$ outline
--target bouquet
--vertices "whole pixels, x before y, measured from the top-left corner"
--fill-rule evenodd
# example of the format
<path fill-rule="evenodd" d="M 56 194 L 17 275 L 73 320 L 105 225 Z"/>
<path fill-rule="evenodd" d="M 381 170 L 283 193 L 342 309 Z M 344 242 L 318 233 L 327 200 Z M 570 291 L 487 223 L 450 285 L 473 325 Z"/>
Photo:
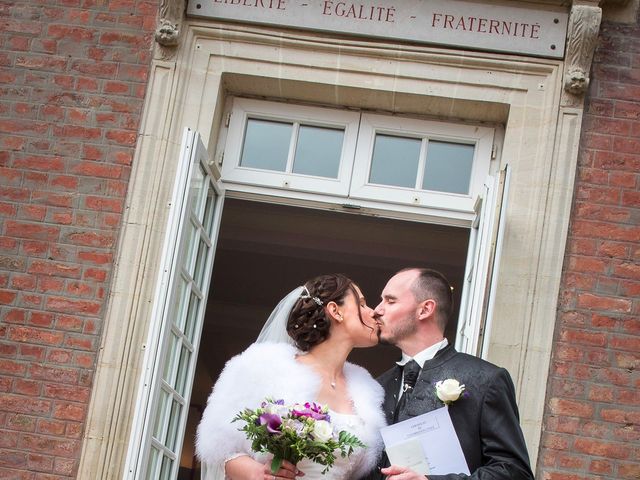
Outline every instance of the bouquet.
<path fill-rule="evenodd" d="M 326 467 L 321 473 L 325 473 L 333 466 L 338 450 L 342 458 L 351 455 L 355 447 L 366 447 L 356 436 L 346 431 L 335 432 L 326 406 L 322 406 L 315 403 L 296 404 L 291 406 L 285 405 L 283 400 L 266 399 L 258 409 L 247 409 L 237 414 L 233 421 L 244 421 L 245 425 L 241 429 L 252 443 L 252 451 L 272 454 L 271 471 L 274 475 L 280 468 L 284 459 L 296 465 L 302 458 L 307 458 Z"/>

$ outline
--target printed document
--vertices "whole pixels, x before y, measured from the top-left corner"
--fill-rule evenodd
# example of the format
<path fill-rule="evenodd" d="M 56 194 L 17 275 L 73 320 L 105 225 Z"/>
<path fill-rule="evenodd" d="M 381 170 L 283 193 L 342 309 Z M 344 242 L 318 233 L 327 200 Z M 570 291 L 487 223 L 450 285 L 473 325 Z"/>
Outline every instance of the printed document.
<path fill-rule="evenodd" d="M 427 475 L 440 475 L 454 473 L 470 474 L 460 443 L 453 426 L 447 406 L 384 428 L 381 431 L 387 454 L 391 464 L 410 468 L 420 474 Z"/>

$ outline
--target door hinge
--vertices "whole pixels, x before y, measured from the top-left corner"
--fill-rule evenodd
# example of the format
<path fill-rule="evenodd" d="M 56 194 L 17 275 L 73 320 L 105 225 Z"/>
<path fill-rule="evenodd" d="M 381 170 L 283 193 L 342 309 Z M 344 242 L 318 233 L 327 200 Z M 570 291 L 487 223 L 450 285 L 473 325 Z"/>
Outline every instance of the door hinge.
<path fill-rule="evenodd" d="M 493 143 L 491 153 L 491 158 L 492 160 L 496 159 L 497 153 L 497 145 Z"/>
<path fill-rule="evenodd" d="M 231 117 L 231 113 L 227 113 L 226 115 L 224 125 L 225 123 L 225 127 L 229 127 Z"/>

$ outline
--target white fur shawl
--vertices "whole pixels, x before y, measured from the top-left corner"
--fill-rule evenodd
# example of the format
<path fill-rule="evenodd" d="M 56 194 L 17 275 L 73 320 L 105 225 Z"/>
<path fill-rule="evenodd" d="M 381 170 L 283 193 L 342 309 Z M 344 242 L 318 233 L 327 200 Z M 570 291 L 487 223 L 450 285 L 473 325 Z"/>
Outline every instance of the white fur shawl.
<path fill-rule="evenodd" d="M 228 361 L 210 395 L 200 424 L 197 431 L 196 452 L 201 461 L 212 467 L 220 467 L 228 457 L 240 452 L 251 454 L 250 445 L 243 432 L 239 431 L 240 424 L 231 422 L 237 413 L 246 408 L 255 409 L 267 397 L 282 399 L 289 404 L 316 400 L 321 378 L 309 367 L 294 360 L 297 349 L 287 344 L 261 343 L 254 344 L 241 354 Z M 379 429 L 385 425 L 385 419 L 381 407 L 384 395 L 382 388 L 364 368 L 347 362 L 344 369 L 348 390 L 354 405 L 355 412 L 363 419 L 366 434 L 360 438 L 367 446 L 366 457 L 358 471 L 354 472 L 355 478 L 360 478 L 374 468 L 383 447 Z"/>

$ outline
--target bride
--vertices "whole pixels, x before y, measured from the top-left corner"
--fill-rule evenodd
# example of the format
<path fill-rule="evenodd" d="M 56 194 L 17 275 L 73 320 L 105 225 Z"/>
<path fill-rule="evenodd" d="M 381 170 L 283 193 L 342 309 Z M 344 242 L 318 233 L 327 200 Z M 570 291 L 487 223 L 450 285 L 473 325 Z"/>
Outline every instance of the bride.
<path fill-rule="evenodd" d="M 242 353 L 228 361 L 212 391 L 197 432 L 196 451 L 202 463 L 203 477 L 208 480 L 270 480 L 295 478 L 341 480 L 361 478 L 374 468 L 382 449 L 379 431 L 385 422 L 382 410 L 383 390 L 365 369 L 345 361 L 353 348 L 374 346 L 378 341 L 378 328 L 370 309 L 357 285 L 342 274 L 318 276 L 287 294 L 272 313 L 255 343 Z M 230 422 L 244 408 L 256 409 L 266 397 L 284 400 L 287 405 L 314 401 L 328 406 L 331 419 L 337 431 L 346 430 L 356 435 L 367 447 L 358 449 L 348 458 L 337 457 L 334 465 L 327 474 L 321 475 L 323 466 L 304 459 L 296 465 L 285 462 L 273 476 L 270 470 L 270 455 L 253 453 L 244 433 L 238 430 L 239 424 Z"/>

